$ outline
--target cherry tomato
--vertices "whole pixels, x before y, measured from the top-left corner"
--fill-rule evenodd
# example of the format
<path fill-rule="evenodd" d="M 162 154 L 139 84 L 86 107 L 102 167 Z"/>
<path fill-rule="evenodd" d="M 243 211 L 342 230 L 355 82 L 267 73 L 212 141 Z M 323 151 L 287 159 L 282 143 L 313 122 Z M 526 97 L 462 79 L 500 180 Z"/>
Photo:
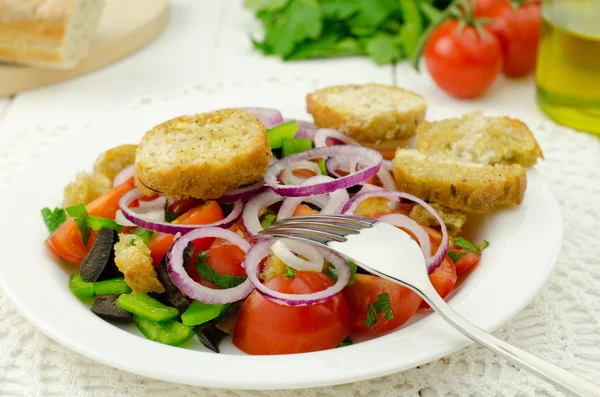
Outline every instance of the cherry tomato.
<path fill-rule="evenodd" d="M 240 349 L 249 354 L 286 354 L 308 352 L 334 348 L 349 335 L 352 327 L 352 315 L 343 294 L 339 294 L 325 302 L 311 306 L 301 307 L 292 307 L 279 305 L 268 300 L 255 290 L 251 293 L 242 306 L 237 319 L 232 342 Z M 284 275 L 280 275 L 266 282 L 267 287 L 277 291 L 294 294 L 302 294 L 318 292 L 332 286 L 333 282 L 324 274 L 318 272 L 304 271 L 296 271 L 294 278 L 288 278 Z"/>
<path fill-rule="evenodd" d="M 62 258 L 74 264 L 79 264 L 84 260 L 92 246 L 95 239 L 95 234 L 91 234 L 87 245 L 83 244 L 81 235 L 73 219 L 69 218 L 51 235 L 47 242 L 49 248 Z M 89 215 L 97 216 L 112 219 L 114 219 L 116 213 L 119 208 L 119 199 L 128 191 L 134 187 L 133 177 L 126 182 L 113 188 L 109 191 L 86 205 L 86 209 Z"/>
<path fill-rule="evenodd" d="M 449 251 L 452 252 L 456 255 L 459 255 L 460 257 L 456 263 L 455 261 L 456 273 L 458 277 L 464 272 L 475 265 L 480 261 L 481 255 L 469 250 L 465 249 L 453 249 Z"/>
<path fill-rule="evenodd" d="M 422 300 L 417 294 L 407 288 L 400 285 L 376 276 L 357 274 L 356 273 L 354 283 L 345 287 L 343 291 L 353 316 L 353 332 L 375 334 L 394 330 L 402 325 L 416 312 Z M 383 313 L 379 313 L 377 322 L 373 324 L 370 328 L 366 328 L 365 321 L 369 305 L 371 305 L 378 300 L 378 296 L 386 292 L 388 295 L 394 319 L 386 320 Z"/>
<path fill-rule="evenodd" d="M 503 65 L 503 72 L 508 76 L 522 76 L 530 73 L 535 69 L 537 54 L 537 48 L 540 36 L 541 22 L 541 4 L 536 1 L 528 1 L 518 7 L 514 8 L 509 0 L 497 0 L 491 4 L 479 4 L 492 2 L 478 0 L 475 10 L 475 16 L 491 18 L 492 22 L 484 27 L 496 35 L 500 42 L 504 60 Z"/>
<path fill-rule="evenodd" d="M 196 225 L 209 224 L 224 219 L 223 211 L 217 202 L 211 200 L 193 208 L 176 219 L 173 223 L 177 224 Z M 151 254 L 154 266 L 157 267 L 168 250 L 174 242 L 174 235 L 157 233 L 151 237 L 147 247 L 151 250 Z M 207 250 L 213 242 L 213 238 L 197 239 L 193 243 L 197 250 Z"/>
<path fill-rule="evenodd" d="M 456 267 L 450 258 L 446 257 L 440 266 L 434 270 L 434 272 L 429 276 L 430 280 L 438 294 L 443 298 L 447 296 L 451 292 L 455 285 L 457 280 L 457 272 Z M 423 301 L 420 307 L 423 308 L 429 308 L 429 305 Z"/>
<path fill-rule="evenodd" d="M 452 20 L 443 23 L 434 30 L 425 47 L 425 60 L 431 76 L 438 86 L 448 93 L 458 98 L 472 98 L 480 95 L 492 84 L 502 69 L 502 55 L 500 43 L 496 37 L 484 29 L 480 29 L 481 35 L 474 27 L 468 26 L 460 29 L 458 20 Z"/>

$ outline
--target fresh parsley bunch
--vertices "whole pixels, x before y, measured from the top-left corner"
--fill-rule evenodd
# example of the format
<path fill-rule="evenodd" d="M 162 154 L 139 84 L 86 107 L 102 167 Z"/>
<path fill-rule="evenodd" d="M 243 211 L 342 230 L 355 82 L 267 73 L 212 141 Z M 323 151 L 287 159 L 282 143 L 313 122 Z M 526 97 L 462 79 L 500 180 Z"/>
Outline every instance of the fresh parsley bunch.
<path fill-rule="evenodd" d="M 295 60 L 315 58 L 369 55 L 378 65 L 392 63 L 412 56 L 428 24 L 438 18 L 441 10 L 449 4 L 450 0 L 245 0 L 244 6 L 254 12 L 265 28 L 265 35 L 263 41 L 253 40 L 254 46 L 266 55 L 277 55 L 286 60 Z"/>

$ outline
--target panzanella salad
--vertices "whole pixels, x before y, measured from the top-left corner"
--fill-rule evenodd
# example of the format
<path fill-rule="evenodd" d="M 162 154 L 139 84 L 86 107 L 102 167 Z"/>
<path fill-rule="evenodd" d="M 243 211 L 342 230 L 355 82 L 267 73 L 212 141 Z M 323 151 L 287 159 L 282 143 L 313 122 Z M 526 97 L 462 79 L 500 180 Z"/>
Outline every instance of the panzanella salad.
<path fill-rule="evenodd" d="M 347 346 L 359 335 L 375 336 L 397 329 L 426 304 L 411 290 L 363 271 L 357 264 L 326 249 L 287 239 L 254 239 L 255 234 L 278 220 L 305 214 L 349 214 L 387 222 L 410 234 L 421 246 L 433 286 L 443 298 L 451 292 L 460 276 L 479 262 L 487 242 L 476 244 L 458 235 L 470 212 L 487 213 L 497 206 L 521 202 L 520 164 L 483 164 L 455 159 L 449 154 L 424 154 L 413 149 L 398 149 L 391 162 L 389 142 L 379 139 L 364 146 L 350 135 L 363 137 L 371 130 L 394 141 L 396 127 L 403 137 L 419 132 L 409 106 L 393 119 L 360 111 L 330 98 L 331 106 L 319 106 L 319 127 L 309 122 L 285 119 L 277 110 L 260 108 L 228 109 L 170 120 L 147 132 L 138 145 L 125 145 L 108 150 L 97 159 L 92 173 L 81 173 L 65 189 L 64 208 L 42 209 L 43 219 L 51 234 L 46 244 L 58 257 L 78 267 L 67 285 L 74 295 L 91 305 L 91 311 L 109 322 L 131 322 L 150 340 L 175 346 L 185 345 L 194 337 L 217 353 L 221 339 L 232 334 L 234 346 L 249 354 L 283 354 L 307 352 Z M 392 112 L 381 100 L 372 112 Z M 496 171 L 492 181 L 481 182 L 490 168 Z M 392 132 L 382 134 L 382 125 Z"/>

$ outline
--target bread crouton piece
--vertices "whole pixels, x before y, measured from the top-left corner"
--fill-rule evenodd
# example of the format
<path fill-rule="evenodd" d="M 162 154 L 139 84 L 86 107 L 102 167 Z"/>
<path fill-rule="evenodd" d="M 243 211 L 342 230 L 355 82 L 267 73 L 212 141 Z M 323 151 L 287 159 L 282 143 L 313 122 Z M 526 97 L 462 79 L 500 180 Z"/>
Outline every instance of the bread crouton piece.
<path fill-rule="evenodd" d="M 427 104 L 423 97 L 412 92 L 396 87 L 379 84 L 372 83 L 361 85 L 351 85 L 335 86 L 321 89 L 307 95 L 307 111 L 312 114 L 316 125 L 322 128 L 331 128 L 339 130 L 347 134 L 362 144 L 380 144 L 385 141 L 406 139 L 415 135 L 416 127 L 424 121 Z"/>
<path fill-rule="evenodd" d="M 114 245 L 115 255 L 115 262 L 119 270 L 124 274 L 125 280 L 134 292 L 140 292 L 145 293 L 154 292 L 161 293 L 165 291 L 163 286 L 158 279 L 157 274 L 153 266 L 149 248 L 146 245 L 141 238 L 136 235 L 119 233 L 119 241 Z"/>
<path fill-rule="evenodd" d="M 268 168 L 272 155 L 264 125 L 253 115 L 245 111 L 237 109 L 225 109 L 208 113 L 178 117 L 157 126 L 145 134 L 140 143 L 136 154 L 135 173 L 136 184 L 141 192 L 148 195 L 160 192 L 170 199 L 194 198 L 205 199 L 215 199 L 228 191 L 260 180 Z"/>
<path fill-rule="evenodd" d="M 467 219 L 467 215 L 461 211 L 446 207 L 431 202 L 431 207 L 438 212 L 447 228 L 449 235 L 453 236 L 458 234 Z M 432 227 L 439 226 L 439 223 L 435 217 L 420 205 L 414 206 L 409 215 L 413 219 L 420 224 L 424 226 L 428 226 Z"/>
<path fill-rule="evenodd" d="M 533 166 L 539 158 L 543 158 L 543 153 L 538 143 L 526 124 L 518 120 L 507 117 L 488 117 L 479 112 L 467 113 L 461 118 L 447 119 L 435 122 L 427 122 L 417 127 L 417 150 L 427 155 L 452 155 L 461 161 L 488 164 L 519 164 L 525 167 Z"/>
<path fill-rule="evenodd" d="M 397 149 L 393 164 L 393 172 L 398 190 L 412 194 L 422 199 L 455 209 L 480 213 L 487 213 L 492 211 L 496 206 L 510 204 L 521 204 L 526 187 L 526 171 L 520 164 L 487 166 L 482 164 L 459 162 L 452 157 L 442 156 L 434 156 L 428 157 L 413 149 Z"/>
<path fill-rule="evenodd" d="M 77 174 L 75 181 L 70 182 L 64 189 L 63 207 L 68 207 L 80 204 L 86 205 L 108 191 L 112 188 L 112 180 L 103 174 L 90 174 L 86 172 L 81 172 Z"/>

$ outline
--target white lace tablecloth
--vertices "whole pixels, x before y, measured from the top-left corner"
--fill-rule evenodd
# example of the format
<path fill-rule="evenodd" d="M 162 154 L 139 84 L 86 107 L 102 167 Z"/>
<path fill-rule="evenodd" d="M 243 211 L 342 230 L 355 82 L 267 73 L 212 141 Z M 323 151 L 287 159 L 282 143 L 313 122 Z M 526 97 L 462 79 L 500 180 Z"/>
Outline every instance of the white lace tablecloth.
<path fill-rule="evenodd" d="M 0 396 L 129 396 L 133 397 L 170 396 L 298 396 L 311 397 L 334 396 L 520 396 L 562 396 L 550 386 L 480 347 L 473 345 L 449 356 L 417 368 L 381 378 L 344 385 L 295 391 L 234 391 L 210 389 L 173 384 L 133 375 L 92 361 L 57 344 L 38 331 L 21 317 L 0 290 Z M 598 229 L 600 225 L 600 139 L 557 126 L 548 122 L 525 120 L 536 135 L 547 159 L 538 166 L 550 182 L 560 202 L 564 216 L 565 236 L 562 249 L 556 269 L 546 286 L 532 303 L 511 321 L 495 333 L 499 337 L 600 384 L 600 247 Z M 81 128 L 42 125 L 17 129 L 0 133 L 0 191 L 4 190 L 8 182 L 29 161 L 61 139 L 78 132 Z M 23 208 L 6 210 L 32 211 L 37 209 Z M 142 106 L 152 100 L 147 99 L 136 106 Z M 203 87 L 195 87 L 189 91 L 201 91 Z M 506 293 L 510 295 L 510 285 L 506 285 Z M 16 264 L 26 269 L 26 263 Z"/>

